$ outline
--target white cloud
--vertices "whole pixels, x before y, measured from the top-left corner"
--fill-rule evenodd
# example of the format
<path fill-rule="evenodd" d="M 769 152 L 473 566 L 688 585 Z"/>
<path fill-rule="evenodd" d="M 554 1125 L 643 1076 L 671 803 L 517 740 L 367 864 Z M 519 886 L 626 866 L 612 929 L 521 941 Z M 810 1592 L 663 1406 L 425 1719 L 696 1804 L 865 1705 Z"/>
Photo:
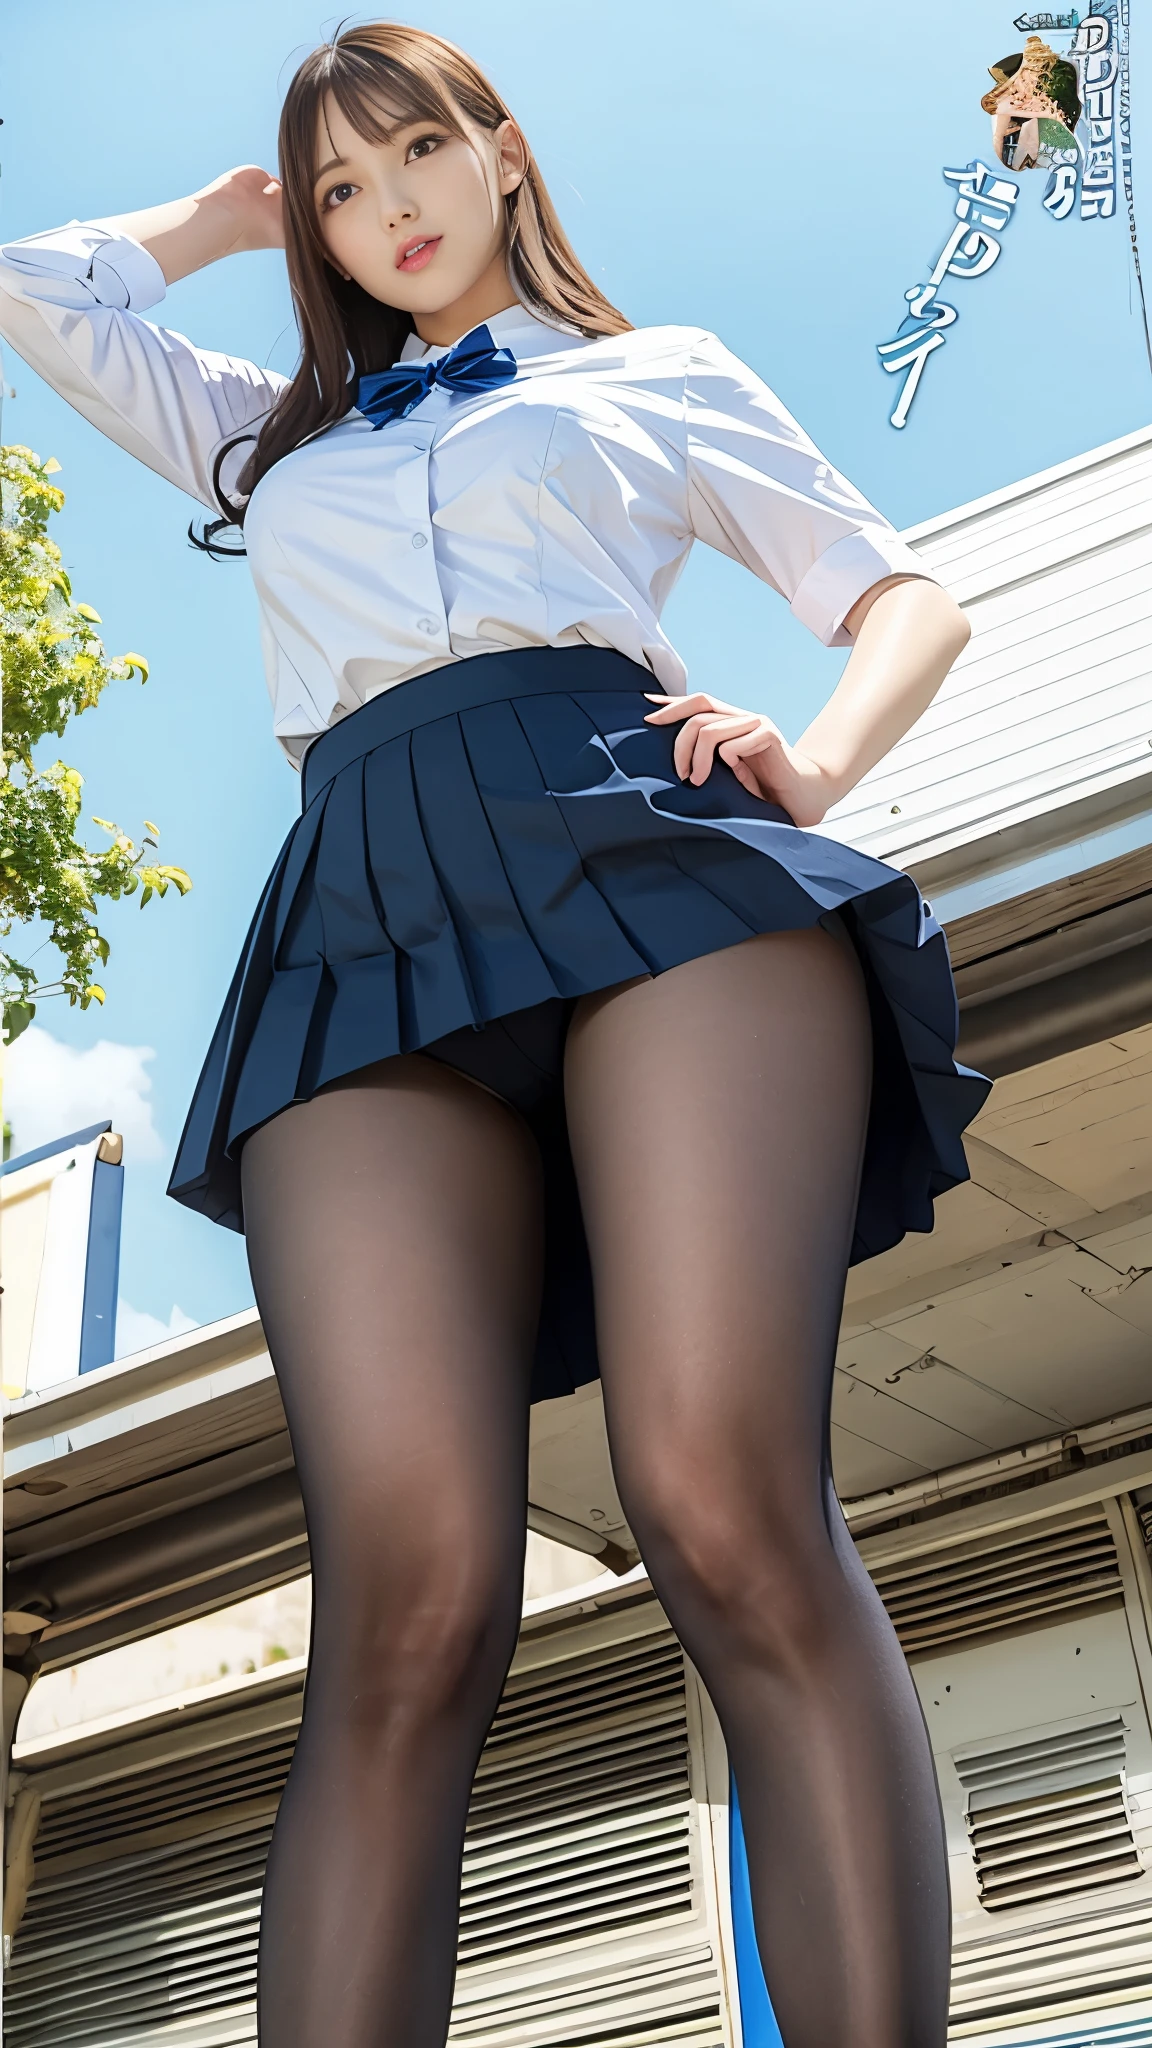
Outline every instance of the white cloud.
<path fill-rule="evenodd" d="M 167 1324 L 155 1315 L 137 1309 L 121 1296 L 117 1308 L 116 1339 L 116 1357 L 121 1358 L 161 1343 L 171 1337 L 196 1327 L 193 1319 L 177 1306 L 173 1305 Z"/>
<path fill-rule="evenodd" d="M 13 1131 L 12 1153 L 29 1151 L 105 1119 L 124 1137 L 126 1164 L 162 1157 L 161 1141 L 154 1124 L 150 1097 L 152 1082 L 145 1065 L 155 1057 L 154 1048 L 101 1040 L 84 1051 L 68 1045 L 34 1024 L 7 1050 L 4 1111 Z"/>

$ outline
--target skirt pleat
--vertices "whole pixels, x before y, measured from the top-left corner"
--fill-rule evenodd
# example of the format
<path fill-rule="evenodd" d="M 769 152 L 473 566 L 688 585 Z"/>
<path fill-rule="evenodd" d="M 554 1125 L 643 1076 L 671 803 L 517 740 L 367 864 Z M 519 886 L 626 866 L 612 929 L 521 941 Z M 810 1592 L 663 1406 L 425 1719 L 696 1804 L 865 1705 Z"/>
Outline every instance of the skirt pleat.
<path fill-rule="evenodd" d="M 574 999 L 592 987 L 631 979 L 649 972 L 647 962 L 633 949 L 609 903 L 588 878 L 560 806 L 549 799 L 548 786 L 515 705 L 497 702 L 462 713 L 460 721 L 477 789 L 524 921 L 560 996 Z"/>
<path fill-rule="evenodd" d="M 471 770 L 459 717 L 424 726 L 413 734 L 412 766 L 425 840 L 465 958 L 474 999 L 474 1021 L 481 1022 L 555 998 L 559 992 L 525 924 Z"/>
<path fill-rule="evenodd" d="M 501 1078 L 514 1070 L 541 1082 L 528 1113 L 545 1164 L 549 1269 L 533 1397 L 566 1392 L 597 1373 L 588 1264 L 563 1112 L 560 1064 L 567 1014 L 579 996 L 669 969 L 759 934 L 839 921 L 861 960 L 873 1025 L 873 1087 L 853 1260 L 887 1250 L 909 1230 L 930 1230 L 935 1198 L 967 1177 L 962 1135 L 990 1084 L 954 1063 L 958 1013 L 945 938 L 909 877 L 824 835 L 798 830 L 781 810 L 752 796 L 720 761 L 701 788 L 679 782 L 671 759 L 675 730 L 645 726 L 647 675 L 616 654 L 580 648 L 475 658 L 388 691 L 315 742 L 304 764 L 304 810 L 278 858 L 260 901 L 189 1114 L 169 1192 L 214 1220 L 242 1229 L 239 1156 L 246 1136 L 291 1104 L 383 1058 L 426 1049 L 516 1099 Z"/>
<path fill-rule="evenodd" d="M 366 756 L 364 767 L 364 809 L 368 867 L 375 901 L 396 954 L 396 1042 L 387 1051 L 410 1050 L 438 1035 L 432 1021 L 447 1015 L 471 1022 L 475 1007 L 462 949 L 423 836 L 412 768 L 410 738 L 406 734 Z M 387 1039 L 387 1027 L 381 1030 L 381 1042 Z"/>

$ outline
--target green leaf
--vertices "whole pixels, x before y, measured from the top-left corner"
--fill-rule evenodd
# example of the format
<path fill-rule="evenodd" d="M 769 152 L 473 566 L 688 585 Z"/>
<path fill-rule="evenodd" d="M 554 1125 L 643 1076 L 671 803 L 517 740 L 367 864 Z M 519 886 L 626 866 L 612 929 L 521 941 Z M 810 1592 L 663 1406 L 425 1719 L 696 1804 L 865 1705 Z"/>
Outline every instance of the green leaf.
<path fill-rule="evenodd" d="M 4 1043 L 11 1045 L 26 1030 L 36 1015 L 36 1006 L 32 1003 L 16 1001 L 4 1004 L 3 1017 Z"/>
<path fill-rule="evenodd" d="M 90 622 L 98 624 L 103 623 L 100 615 L 90 606 L 85 603 L 78 603 L 73 607 L 79 616 Z"/>

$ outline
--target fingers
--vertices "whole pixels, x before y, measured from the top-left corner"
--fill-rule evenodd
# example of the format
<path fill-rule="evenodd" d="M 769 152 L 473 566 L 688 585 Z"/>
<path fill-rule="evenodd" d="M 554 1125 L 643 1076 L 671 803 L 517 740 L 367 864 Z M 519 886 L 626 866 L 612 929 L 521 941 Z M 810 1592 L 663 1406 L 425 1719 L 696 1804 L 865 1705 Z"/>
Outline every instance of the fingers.
<path fill-rule="evenodd" d="M 663 725 L 679 723 L 673 754 L 677 776 L 698 786 L 709 777 L 717 751 L 749 792 L 762 798 L 766 780 L 747 765 L 749 758 L 784 749 L 783 737 L 769 718 L 734 707 L 704 692 L 677 698 L 663 693 L 644 693 L 659 708 L 646 716 L 646 722 Z"/>
<path fill-rule="evenodd" d="M 735 767 L 737 759 L 745 759 L 768 752 L 776 751 L 783 754 L 785 745 L 782 735 L 767 720 L 757 719 L 754 730 L 733 735 L 722 743 L 719 750 L 723 759 L 731 766 Z"/>
<path fill-rule="evenodd" d="M 730 764 L 738 780 L 752 795 L 762 800 L 766 800 L 766 793 L 758 781 L 752 769 L 742 759 L 737 759 Z"/>
<path fill-rule="evenodd" d="M 732 714 L 727 717 L 710 710 L 685 717 L 674 740 L 673 759 L 677 774 L 683 780 L 689 779 L 698 785 L 708 778 L 716 748 L 722 741 L 732 740 L 754 729 L 757 722 L 752 714 Z"/>
<path fill-rule="evenodd" d="M 774 777 L 773 770 L 785 766 L 783 736 L 760 721 L 757 730 L 745 736 L 737 736 L 723 743 L 719 749 L 721 757 L 749 792 L 762 799 L 768 799 Z M 758 763 L 755 769 L 749 764 L 754 757 Z"/>
<path fill-rule="evenodd" d="M 721 715 L 701 714 L 686 721 L 677 735 L 674 748 L 674 760 L 681 778 L 698 785 L 704 783 L 711 771 L 716 750 L 724 745 L 754 735 L 759 722 L 753 714 Z"/>
<path fill-rule="evenodd" d="M 644 693 L 648 700 L 657 704 L 660 708 L 652 713 L 646 715 L 646 722 L 661 724 L 673 723 L 695 713 L 712 712 L 728 713 L 739 712 L 739 708 L 705 693 L 698 692 L 687 696 L 671 696 L 664 693 Z"/>

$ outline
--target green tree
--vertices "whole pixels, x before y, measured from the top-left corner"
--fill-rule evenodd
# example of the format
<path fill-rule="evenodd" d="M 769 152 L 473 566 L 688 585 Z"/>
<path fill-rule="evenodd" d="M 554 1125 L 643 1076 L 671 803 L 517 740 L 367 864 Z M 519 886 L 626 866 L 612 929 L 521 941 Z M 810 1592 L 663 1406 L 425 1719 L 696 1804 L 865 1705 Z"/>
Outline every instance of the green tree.
<path fill-rule="evenodd" d="M 83 1008 L 106 999 L 96 976 L 111 950 L 97 923 L 98 902 L 138 894 L 141 906 L 173 887 L 183 896 L 192 885 L 184 869 L 156 861 L 158 829 L 148 821 L 139 846 L 111 821 L 93 818 L 112 843 L 93 852 L 78 837 L 84 778 L 62 760 L 40 767 L 33 755 L 46 735 L 62 736 L 70 718 L 94 707 L 111 679 L 148 678 L 148 663 L 137 653 L 109 658 L 98 635 L 99 613 L 74 599 L 58 546 L 47 535 L 48 520 L 63 507 L 64 494 L 50 479 L 60 466 L 18 445 L 0 448 L 0 658 L 3 677 L 3 775 L 0 781 L 0 938 L 38 922 L 55 950 L 58 978 L 43 981 L 31 961 L 0 949 L 0 983 L 6 1039 L 13 1040 L 32 1020 L 38 998 L 61 993 Z"/>

